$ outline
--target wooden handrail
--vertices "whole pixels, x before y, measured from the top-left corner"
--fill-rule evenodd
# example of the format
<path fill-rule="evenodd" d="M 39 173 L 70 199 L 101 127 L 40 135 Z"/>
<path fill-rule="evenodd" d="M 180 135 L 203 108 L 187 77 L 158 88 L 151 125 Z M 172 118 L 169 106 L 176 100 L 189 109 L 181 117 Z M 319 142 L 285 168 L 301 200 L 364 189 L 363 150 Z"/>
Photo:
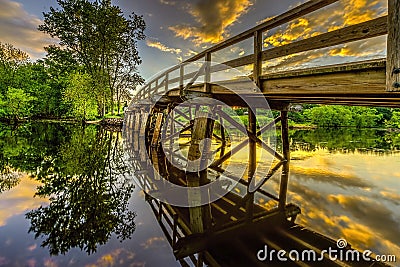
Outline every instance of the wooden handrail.
<path fill-rule="evenodd" d="M 315 11 L 338 1 L 340 0 L 310 0 L 305 3 L 298 6 L 286 12 L 271 19 L 252 28 L 241 33 L 211 47 L 196 55 L 184 61 L 183 63 L 193 62 L 198 60 L 204 58 L 212 53 L 235 44 L 239 42 L 249 38 L 253 36 L 255 32 L 263 32 L 268 30 L 274 28 Z M 150 84 L 160 77 L 159 76 L 146 83 Z M 173 71 L 174 70 L 168 70 L 160 75 L 164 75 Z"/>
<path fill-rule="evenodd" d="M 184 61 L 184 63 L 191 62 L 204 58 L 207 53 L 212 53 L 222 49 L 230 46 L 253 36 L 255 32 L 259 31 L 263 32 L 277 27 L 298 18 L 336 2 L 340 0 L 311 0 L 271 19 L 252 28 L 241 33 L 211 47 L 196 55 Z"/>
<path fill-rule="evenodd" d="M 183 62 L 183 64 L 172 67 L 153 79 L 140 89 L 134 98 L 139 99 L 149 97 L 155 92 L 159 93 L 160 87 L 163 94 L 169 89 L 168 84 L 180 83 L 181 90 L 183 90 L 183 81 L 187 79 L 193 79 L 193 77 L 201 76 L 228 69 L 229 67 L 233 68 L 255 63 L 256 57 L 252 54 L 224 62 L 210 67 L 209 71 L 202 72 L 200 76 L 198 71 L 185 74 L 183 70 L 185 64 L 188 64 L 204 57 L 210 59 L 212 53 L 237 43 L 250 37 L 262 36 L 262 32 L 278 26 L 338 1 L 339 0 L 311 0 L 297 7 L 229 39 L 218 44 L 194 56 Z M 386 34 L 388 31 L 388 17 L 384 16 L 378 18 L 325 33 L 319 35 L 262 51 L 262 49 L 258 49 L 258 55 L 259 61 L 257 69 L 260 69 L 261 62 L 272 59 L 301 52 L 325 48 L 354 41 L 370 38 Z M 179 77 L 171 78 L 169 75 L 167 84 L 158 83 L 159 79 L 178 69 L 180 69 Z M 256 76 L 262 75 L 260 71 Z M 151 85 L 154 83 L 156 83 L 152 89 Z"/>

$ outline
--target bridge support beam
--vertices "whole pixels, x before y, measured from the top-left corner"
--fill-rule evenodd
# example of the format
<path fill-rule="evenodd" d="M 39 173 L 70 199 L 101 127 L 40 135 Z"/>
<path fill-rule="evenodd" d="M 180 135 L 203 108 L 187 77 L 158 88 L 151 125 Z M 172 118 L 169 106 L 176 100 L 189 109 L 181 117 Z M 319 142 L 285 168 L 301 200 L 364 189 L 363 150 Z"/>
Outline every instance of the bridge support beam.
<path fill-rule="evenodd" d="M 279 202 L 278 206 L 279 210 L 284 211 L 286 206 L 287 192 L 288 186 L 290 158 L 290 148 L 288 128 L 288 113 L 287 109 L 281 111 L 281 128 L 282 148 L 282 152 L 284 159 L 283 165 L 282 168 L 280 188 L 279 195 Z"/>
<path fill-rule="evenodd" d="M 253 218 L 254 200 L 254 192 L 250 192 L 249 190 L 249 186 L 250 186 L 257 167 L 257 152 L 256 141 L 253 139 L 249 138 L 249 152 L 248 175 L 248 185 L 247 194 L 249 194 L 249 196 L 246 205 L 247 216 L 247 220 L 248 222 L 252 222 Z M 257 132 L 256 123 L 256 115 L 251 108 L 248 108 L 248 129 L 249 133 L 254 134 L 256 137 Z"/>
<path fill-rule="evenodd" d="M 211 217 L 209 205 L 200 206 L 202 202 L 202 198 L 205 197 L 202 193 L 199 187 L 204 184 L 208 183 L 207 170 L 206 166 L 210 149 L 214 122 L 213 120 L 207 118 L 206 113 L 199 110 L 196 114 L 194 122 L 188 156 L 188 163 L 186 172 L 187 184 L 190 187 L 196 187 L 196 189 L 189 191 L 188 200 L 192 207 L 189 208 L 190 218 L 190 225 L 192 233 L 202 233 L 211 227 Z M 203 141 L 203 148 L 199 147 Z"/>

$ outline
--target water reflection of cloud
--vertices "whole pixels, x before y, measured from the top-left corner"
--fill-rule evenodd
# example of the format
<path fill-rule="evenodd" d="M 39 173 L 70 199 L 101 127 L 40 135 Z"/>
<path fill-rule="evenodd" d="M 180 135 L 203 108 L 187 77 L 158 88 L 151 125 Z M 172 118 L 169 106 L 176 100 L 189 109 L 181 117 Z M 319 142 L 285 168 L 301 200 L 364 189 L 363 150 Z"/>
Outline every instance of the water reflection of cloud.
<path fill-rule="evenodd" d="M 27 250 L 29 251 L 33 251 L 37 248 L 37 244 L 33 244 L 33 245 L 28 246 Z"/>
<path fill-rule="evenodd" d="M 44 267 L 58 267 L 58 264 L 52 259 L 48 259 L 44 260 L 44 264 L 43 262 Z"/>
<path fill-rule="evenodd" d="M 311 180 L 333 184 L 334 184 L 342 188 L 352 187 L 365 188 L 371 188 L 371 184 L 356 176 L 348 173 L 338 173 L 324 169 L 308 167 L 292 166 L 291 169 L 292 178 L 295 178 L 299 180 Z"/>
<path fill-rule="evenodd" d="M 7 266 L 8 263 L 9 265 L 9 260 L 6 260 L 8 259 L 2 256 L 0 256 L 0 266 Z"/>
<path fill-rule="evenodd" d="M 167 245 L 166 241 L 164 237 L 152 237 L 148 239 L 143 243 L 140 245 L 145 249 L 147 249 L 157 247 L 163 247 L 167 246 Z"/>
<path fill-rule="evenodd" d="M 8 219 L 16 215 L 23 213 L 28 210 L 34 209 L 49 202 L 48 200 L 41 198 L 33 197 L 36 191 L 37 186 L 41 184 L 33 179 L 29 178 L 26 174 L 21 180 L 20 184 L 9 191 L 5 192 L 0 195 L 0 226 L 6 225 Z"/>
<path fill-rule="evenodd" d="M 394 217 L 398 215 L 392 210 L 387 208 L 380 199 L 374 200 L 365 196 L 328 195 L 311 187 L 303 185 L 297 181 L 292 179 L 290 185 L 289 200 L 301 207 L 302 213 L 298 218 L 297 222 L 334 239 L 341 238 L 345 238 L 354 247 L 362 250 L 369 249 L 376 253 L 389 253 L 394 254 L 399 257 L 400 231 L 398 223 L 399 218 Z"/>
<path fill-rule="evenodd" d="M 86 267 L 96 267 L 120 265 L 121 266 L 138 266 L 137 263 L 133 262 L 135 258 L 136 254 L 135 253 L 123 248 L 117 248 L 117 249 L 102 255 L 98 259 L 94 264 L 87 264 Z"/>
<path fill-rule="evenodd" d="M 393 211 L 384 206 L 381 202 L 374 201 L 368 198 L 360 196 L 331 195 L 329 194 L 328 200 L 335 204 L 339 205 L 345 210 L 350 212 L 356 218 L 361 221 L 372 229 L 374 229 L 386 239 L 390 239 L 396 243 L 400 244 L 400 227 L 397 220 L 395 220 Z M 384 228 L 382 225 L 384 219 Z"/>
<path fill-rule="evenodd" d="M 386 199 L 386 200 L 390 201 L 396 205 L 400 205 L 400 194 L 394 193 L 395 192 L 385 191 L 380 191 L 381 198 L 382 197 Z"/>

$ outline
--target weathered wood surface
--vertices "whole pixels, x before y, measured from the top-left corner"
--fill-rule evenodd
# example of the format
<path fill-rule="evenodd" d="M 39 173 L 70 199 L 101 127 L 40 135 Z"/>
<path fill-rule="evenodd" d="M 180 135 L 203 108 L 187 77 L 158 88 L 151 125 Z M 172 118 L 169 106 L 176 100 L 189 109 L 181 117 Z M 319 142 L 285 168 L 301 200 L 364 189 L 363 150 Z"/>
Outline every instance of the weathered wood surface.
<path fill-rule="evenodd" d="M 387 91 L 400 91 L 400 0 L 388 0 L 388 26 L 387 49 L 387 74 L 386 79 Z"/>
<path fill-rule="evenodd" d="M 262 32 L 256 32 L 254 33 L 257 38 L 254 43 L 255 47 L 260 54 L 252 54 L 224 62 L 220 65 L 216 65 L 211 68 L 211 72 L 223 71 L 229 67 L 238 67 L 255 63 L 254 64 L 254 68 L 260 69 L 259 73 L 261 74 L 261 62 L 297 53 L 330 47 L 350 42 L 374 37 L 386 34 L 388 26 L 388 19 L 387 15 L 382 17 L 340 29 L 325 33 L 306 39 L 297 41 L 284 45 L 262 51 Z M 198 73 L 195 72 L 183 74 L 183 79 L 188 79 L 204 75 L 204 72 Z M 178 82 L 181 78 L 179 77 L 170 79 L 170 83 Z"/>
<path fill-rule="evenodd" d="M 157 146 L 161 131 L 163 119 L 163 113 L 158 113 L 157 116 L 155 126 L 154 133 L 153 131 L 152 143 L 151 141 L 152 146 Z"/>
<path fill-rule="evenodd" d="M 268 100 L 285 101 L 303 103 L 308 99 L 312 103 L 335 104 L 342 104 L 375 106 L 395 106 L 400 104 L 400 93 L 394 92 L 386 91 L 386 65 L 384 59 L 379 59 L 360 62 L 350 63 L 319 67 L 301 70 L 290 71 L 264 75 L 260 77 L 260 87 L 264 97 Z M 214 98 L 221 99 L 228 104 L 237 105 L 244 105 L 243 100 L 238 97 L 234 97 L 235 93 L 247 95 L 252 95 L 256 98 L 262 96 L 254 93 L 254 84 L 250 83 L 248 78 L 220 82 L 217 84 L 211 84 L 211 92 Z M 203 92 L 202 85 L 198 84 L 189 89 L 192 91 Z M 179 95 L 176 90 L 172 90 L 167 94 L 173 99 Z M 227 88 L 234 90 L 233 92 Z"/>
<path fill-rule="evenodd" d="M 188 198 L 190 202 L 190 206 L 189 210 L 190 216 L 190 226 L 193 233 L 200 233 L 204 231 L 208 228 L 210 223 L 209 212 L 209 206 L 200 206 L 202 202 L 202 195 L 199 187 L 207 183 L 207 170 L 203 170 L 203 160 L 207 161 L 206 156 L 210 149 L 210 142 L 205 143 L 202 149 L 200 145 L 203 139 L 212 137 L 213 122 L 214 121 L 206 118 L 207 113 L 202 112 L 198 112 L 195 119 L 191 139 L 191 143 L 188 154 L 188 162 L 186 170 L 187 187 L 194 187 L 193 190 L 188 191 Z"/>

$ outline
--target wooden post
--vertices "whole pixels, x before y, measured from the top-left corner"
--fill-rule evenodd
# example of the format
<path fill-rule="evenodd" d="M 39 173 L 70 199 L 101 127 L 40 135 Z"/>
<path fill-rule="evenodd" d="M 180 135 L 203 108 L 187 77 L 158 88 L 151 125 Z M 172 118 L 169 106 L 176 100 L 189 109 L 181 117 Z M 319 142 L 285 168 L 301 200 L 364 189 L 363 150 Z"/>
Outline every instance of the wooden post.
<path fill-rule="evenodd" d="M 186 174 L 189 187 L 198 187 L 205 184 L 207 181 L 207 168 L 203 171 L 199 171 L 202 164 L 202 161 L 192 162 L 203 156 L 204 160 L 207 160 L 204 155 L 209 153 L 211 144 L 205 144 L 203 151 L 200 151 L 200 142 L 205 138 L 212 138 L 213 120 L 207 119 L 204 113 L 200 112 L 196 116 L 192 132 L 191 143 L 188 154 L 188 164 Z M 200 206 L 202 196 L 199 188 L 196 190 L 189 191 L 188 199 L 192 207 L 189 208 L 191 229 L 193 233 L 200 233 L 209 227 L 211 222 L 209 216 L 210 213 L 208 205 Z"/>
<path fill-rule="evenodd" d="M 184 66 L 185 65 L 181 64 L 179 70 L 179 84 L 180 96 L 184 96 L 183 95 L 184 84 L 183 86 L 184 79 Z"/>
<path fill-rule="evenodd" d="M 147 121 L 149 116 L 151 116 L 145 111 L 141 111 L 141 116 L 139 117 L 140 121 L 139 123 L 141 123 L 140 132 L 140 136 L 144 137 L 146 132 Z"/>
<path fill-rule="evenodd" d="M 205 68 L 204 85 L 204 92 L 209 93 L 211 92 L 211 87 L 210 83 L 211 79 L 211 71 L 210 73 L 211 65 L 211 53 L 206 53 L 205 57 L 205 61 L 206 65 Z"/>
<path fill-rule="evenodd" d="M 132 112 L 130 114 L 130 120 L 129 129 L 133 130 L 133 128 L 135 124 L 135 114 L 136 113 Z"/>
<path fill-rule="evenodd" d="M 253 75 L 253 80 L 255 84 L 259 87 L 260 87 L 260 77 L 262 73 L 262 57 L 263 39 L 263 35 L 262 31 L 258 31 L 254 32 L 254 56 Z"/>
<path fill-rule="evenodd" d="M 138 132 L 140 128 L 141 118 L 141 114 L 140 110 L 136 112 L 135 126 L 134 129 L 135 132 Z"/>
<path fill-rule="evenodd" d="M 164 87 L 165 93 L 168 92 L 169 84 L 169 75 L 168 71 L 165 75 L 165 82 Z"/>
<path fill-rule="evenodd" d="M 153 131 L 153 135 L 152 139 L 151 146 L 156 147 L 158 144 L 158 139 L 159 141 L 162 126 L 163 118 L 164 113 L 158 113 L 157 116 L 155 126 Z"/>
<path fill-rule="evenodd" d="M 226 143 L 225 128 L 223 126 L 223 120 L 221 116 L 219 116 L 220 131 L 222 142 L 222 146 L 224 147 Z M 223 155 L 222 153 L 221 155 Z"/>
<path fill-rule="evenodd" d="M 281 178 L 279 197 L 279 201 L 278 208 L 282 211 L 284 211 L 286 206 L 287 193 L 288 185 L 289 174 L 290 156 L 290 146 L 289 142 L 288 123 L 288 111 L 286 110 L 282 110 L 281 113 L 281 129 L 282 147 L 282 151 L 285 162 L 283 164 Z"/>
<path fill-rule="evenodd" d="M 257 153 L 256 149 L 257 149 L 255 140 L 254 140 L 250 138 L 249 141 L 249 151 L 248 174 L 248 185 L 252 184 L 253 177 L 255 173 L 257 164 Z M 251 108 L 248 108 L 248 131 L 251 133 L 256 134 L 257 129 L 256 128 L 256 115 Z M 252 221 L 253 215 L 254 192 L 250 192 L 248 187 L 247 193 L 249 196 L 246 209 L 247 215 L 247 219 L 250 223 Z"/>
<path fill-rule="evenodd" d="M 255 31 L 254 34 L 254 41 L 253 39 L 254 47 L 254 56 L 253 77 L 253 81 L 259 88 L 260 84 L 260 77 L 262 70 L 262 60 L 261 56 L 262 48 L 262 31 Z M 255 140 L 249 138 L 249 153 L 248 184 L 250 185 L 256 170 L 257 161 L 256 144 Z M 248 109 L 248 131 L 256 136 L 257 131 L 256 126 L 256 115 L 250 107 Z M 246 202 L 247 221 L 250 222 L 252 221 L 253 215 L 254 192 L 250 193 L 248 188 L 247 194 L 250 194 L 247 203 Z"/>
<path fill-rule="evenodd" d="M 388 24 L 387 49 L 386 72 L 386 91 L 400 91 L 400 0 L 388 0 Z"/>

